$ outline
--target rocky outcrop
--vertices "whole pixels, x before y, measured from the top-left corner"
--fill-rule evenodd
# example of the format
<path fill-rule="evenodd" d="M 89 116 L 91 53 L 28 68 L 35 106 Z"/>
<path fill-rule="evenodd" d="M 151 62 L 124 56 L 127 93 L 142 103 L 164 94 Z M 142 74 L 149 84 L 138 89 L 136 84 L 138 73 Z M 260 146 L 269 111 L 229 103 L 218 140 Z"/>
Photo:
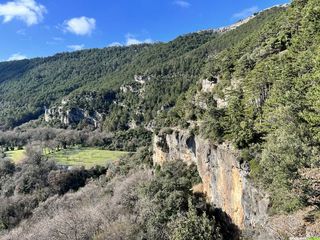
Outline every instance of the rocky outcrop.
<path fill-rule="evenodd" d="M 87 111 L 87 110 L 76 107 L 68 107 L 67 105 L 68 101 L 64 100 L 63 99 L 60 106 L 54 106 L 45 110 L 44 118 L 45 122 L 50 123 L 57 123 L 57 122 L 64 125 L 65 126 L 76 125 L 82 123 L 88 125 L 90 125 L 96 128 L 98 128 L 103 120 L 104 118 L 103 114 L 98 113 L 97 111 L 91 112 Z"/>
<path fill-rule="evenodd" d="M 211 77 L 206 79 L 202 79 L 201 82 L 201 93 L 211 93 L 215 87 L 216 87 L 220 80 L 218 76 Z M 227 101 L 225 98 L 221 98 L 217 96 L 215 96 L 214 99 L 216 100 L 217 108 L 221 109 L 227 107 Z M 196 105 L 201 108 L 203 109 L 207 109 L 207 105 L 203 102 L 205 101 L 199 101 L 197 98 L 196 100 Z M 231 89 L 231 87 L 235 87 L 233 85 L 229 88 L 225 89 L 227 90 Z"/>
<path fill-rule="evenodd" d="M 218 82 L 219 81 L 218 77 L 209 77 L 211 78 L 204 79 L 201 81 L 202 91 L 203 92 L 211 92 L 214 88 Z"/>
<path fill-rule="evenodd" d="M 164 130 L 154 137 L 154 150 L 153 159 L 155 164 L 161 165 L 167 161 L 174 161 L 180 159 L 190 164 L 194 163 L 196 164 L 203 183 L 202 188 L 208 199 L 216 208 L 220 208 L 229 215 L 235 224 L 241 229 L 254 229 L 264 224 L 267 218 L 267 211 L 269 200 L 265 195 L 255 188 L 248 178 L 249 167 L 247 163 L 239 161 L 239 154 L 227 144 L 217 145 L 199 136 L 192 135 L 188 130 Z"/>
<path fill-rule="evenodd" d="M 236 23 L 226 27 L 222 27 L 218 29 L 217 28 L 217 32 L 223 33 L 226 32 L 234 30 L 246 23 L 253 19 L 257 14 L 257 13 L 244 19 L 242 19 L 237 22 Z"/>
<path fill-rule="evenodd" d="M 141 84 L 145 84 L 146 82 L 151 80 L 151 77 L 150 76 L 138 75 L 134 75 L 134 81 L 139 83 Z"/>
<path fill-rule="evenodd" d="M 138 75 L 134 75 L 134 81 L 127 84 L 123 84 L 120 88 L 120 92 L 124 93 L 125 94 L 130 93 L 134 93 L 138 94 L 140 98 L 144 98 L 145 88 L 146 83 L 150 81 L 151 79 L 151 77 L 150 76 Z"/>
<path fill-rule="evenodd" d="M 270 9 L 275 8 L 286 8 L 290 5 L 288 4 L 279 4 L 263 10 L 264 11 L 258 11 L 252 15 L 244 19 L 242 19 L 237 22 L 236 23 L 226 27 L 222 27 L 217 29 L 216 32 L 224 33 L 230 31 L 234 30 L 248 22 L 257 16 L 261 13 Z"/>
<path fill-rule="evenodd" d="M 159 134 L 155 135 L 153 142 L 153 160 L 155 164 L 162 165 L 168 161 L 182 160 L 189 164 L 196 164 L 200 175 L 202 179 L 202 183 L 193 187 L 193 192 L 200 192 L 205 194 L 209 202 L 229 215 L 233 222 L 240 228 L 245 239 L 269 240 L 298 239 L 305 240 L 309 237 L 320 235 L 319 209 L 315 207 L 311 207 L 303 209 L 291 214 L 282 214 L 269 217 L 267 213 L 269 202 L 268 196 L 254 186 L 248 175 L 250 170 L 248 164 L 242 161 L 239 156 L 239 152 L 227 144 L 215 144 L 199 136 L 195 136 L 187 130 L 173 129 L 163 129 Z M 320 180 L 319 169 L 312 170 L 304 169 L 299 173 L 311 183 L 309 185 L 315 193 L 319 192 L 319 184 Z M 318 205 L 319 200 L 316 195 L 312 200 Z"/>
<path fill-rule="evenodd" d="M 124 93 L 132 92 L 133 93 L 138 93 L 139 91 L 140 90 L 134 87 L 136 86 L 128 85 L 124 85 L 120 87 L 120 91 Z"/>

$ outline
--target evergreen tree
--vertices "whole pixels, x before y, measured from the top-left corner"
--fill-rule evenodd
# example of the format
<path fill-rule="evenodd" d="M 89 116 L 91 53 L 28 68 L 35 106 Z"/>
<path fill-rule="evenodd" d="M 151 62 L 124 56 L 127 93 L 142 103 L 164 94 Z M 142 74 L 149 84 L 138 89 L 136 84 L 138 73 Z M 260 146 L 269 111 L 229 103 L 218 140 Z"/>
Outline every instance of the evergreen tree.
<path fill-rule="evenodd" d="M 173 240 L 219 240 L 223 238 L 218 234 L 214 234 L 214 223 L 208 219 L 205 213 L 202 215 L 198 216 L 197 212 L 190 199 L 189 202 L 189 210 L 185 216 L 180 216 L 172 222 L 171 222 L 169 227 L 171 230 L 170 239 Z"/>

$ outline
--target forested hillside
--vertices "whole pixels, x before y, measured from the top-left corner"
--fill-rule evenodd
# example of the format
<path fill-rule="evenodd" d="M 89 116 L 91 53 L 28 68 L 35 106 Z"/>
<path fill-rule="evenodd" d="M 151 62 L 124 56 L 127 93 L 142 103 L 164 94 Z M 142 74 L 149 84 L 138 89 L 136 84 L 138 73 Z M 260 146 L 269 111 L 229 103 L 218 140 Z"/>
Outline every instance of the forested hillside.
<path fill-rule="evenodd" d="M 247 24 L 234 31 L 225 33 L 219 33 L 215 31 L 205 31 L 189 34 L 178 38 L 168 43 L 160 43 L 149 45 L 138 45 L 126 47 L 115 47 L 103 49 L 96 49 L 67 53 L 58 54 L 53 57 L 0 63 L 0 98 L 1 110 L 0 115 L 2 128 L 11 128 L 37 118 L 43 114 L 45 107 L 50 107 L 63 98 L 69 95 L 81 96 L 83 91 L 95 91 L 102 92 L 112 90 L 121 95 L 119 88 L 126 83 L 133 83 L 134 75 L 142 75 L 150 78 L 145 90 L 145 95 L 142 99 L 136 98 L 136 94 L 130 92 L 118 97 L 129 103 L 128 112 L 117 105 L 111 106 L 115 109 L 107 114 L 123 116 L 129 114 L 134 119 L 142 116 L 134 116 L 133 109 L 137 109 L 138 104 L 143 116 L 142 121 L 151 121 L 162 106 L 173 106 L 178 96 L 182 93 L 187 91 L 191 84 L 195 84 L 199 80 L 204 66 L 209 57 L 214 55 L 242 40 L 252 31 L 259 28 L 281 13 L 282 9 L 273 9 L 259 15 Z"/>
<path fill-rule="evenodd" d="M 101 92 L 109 90 L 118 90 L 122 84 L 133 80 L 134 74 L 144 73 L 155 77 L 159 76 L 166 77 L 174 77 L 168 70 L 191 77 L 200 71 L 197 67 L 190 68 L 191 64 L 189 59 L 184 55 L 211 39 L 215 37 L 215 33 L 210 31 L 197 34 L 192 34 L 179 38 L 174 41 L 167 44 L 160 43 L 152 45 L 138 45 L 127 47 L 115 47 L 103 49 L 96 49 L 67 53 L 58 54 L 52 57 L 39 59 L 26 60 L 15 62 L 4 62 L 0 64 L 1 100 L 1 119 L 2 126 L 12 127 L 36 118 L 43 114 L 45 106 L 49 107 L 58 100 L 72 93 L 81 95 L 81 91 L 93 91 L 97 90 Z M 176 91 L 181 91 L 186 89 L 180 89 Z M 189 83 L 185 83 L 187 88 Z"/>
<path fill-rule="evenodd" d="M 181 36 L 171 42 L 87 50 L 58 54 L 52 57 L 0 63 L 0 177 L 0 239 L 45 239 L 47 235 L 55 239 L 169 239 L 176 240 L 191 239 L 266 239 L 257 237 L 262 229 L 255 228 L 246 236 L 223 211 L 207 203 L 205 193 L 194 190 L 201 180 L 194 164 L 188 165 L 182 162 L 185 152 L 181 153 L 181 159 L 166 163 L 161 168 L 153 162 L 152 135 L 162 139 L 176 131 L 188 131 L 192 137 L 198 136 L 217 146 L 225 146 L 240 154 L 236 160 L 248 174 L 244 176 L 271 199 L 267 206 L 269 216 L 290 216 L 298 211 L 307 212 L 302 227 L 320 224 L 320 178 L 320 0 L 294 0 L 290 5 L 275 7 L 255 14 L 253 18 L 234 29 L 226 29 L 202 31 Z M 42 152 L 59 150 L 75 146 L 129 151 L 129 155 L 107 165 L 90 169 L 62 169 Z M 26 148 L 26 160 L 15 164 L 7 158 L 6 151 Z M 191 152 L 195 147 L 194 138 L 188 138 L 185 144 Z M 282 234 L 280 239 L 287 239 L 293 235 Z M 169 152 L 169 146 L 164 145 L 160 147 Z M 61 224 L 66 219 L 69 224 Z M 173 139 L 179 141 L 177 134 Z"/>
<path fill-rule="evenodd" d="M 276 212 L 286 211 L 290 212 L 307 205 L 319 205 L 319 188 L 311 184 L 310 173 L 319 167 L 319 110 L 318 106 L 319 70 L 319 14 L 318 1 L 294 1 L 285 13 L 271 20 L 267 24 L 240 41 L 232 47 L 218 54 L 208 61 L 206 68 L 207 77 L 214 76 L 219 79 L 211 93 L 217 104 L 209 104 L 206 110 L 187 107 L 188 97 L 184 97 L 183 103 L 170 113 L 175 119 L 196 120 L 204 123 L 200 125 L 200 131 L 209 138 L 219 142 L 226 141 L 231 141 L 237 148 L 242 149 L 243 160 L 250 162 L 252 177 L 271 193 L 272 204 L 271 209 Z M 192 96 L 196 93 L 196 89 L 192 89 L 186 96 Z M 228 103 L 223 107 L 218 103 L 222 99 Z"/>

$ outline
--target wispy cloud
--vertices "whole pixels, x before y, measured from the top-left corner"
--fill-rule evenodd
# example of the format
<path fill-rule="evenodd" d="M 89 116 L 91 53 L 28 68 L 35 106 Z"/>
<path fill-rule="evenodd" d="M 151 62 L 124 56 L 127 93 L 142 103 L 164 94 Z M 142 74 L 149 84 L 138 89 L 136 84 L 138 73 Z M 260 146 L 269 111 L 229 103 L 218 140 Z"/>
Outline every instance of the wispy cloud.
<path fill-rule="evenodd" d="M 172 3 L 180 7 L 185 8 L 189 8 L 191 5 L 192 4 L 187 1 L 181 0 L 177 0 Z"/>
<path fill-rule="evenodd" d="M 155 42 L 150 38 L 149 38 L 142 40 L 137 39 L 134 35 L 130 34 L 127 34 L 126 37 L 126 44 L 125 44 L 126 46 L 135 45 L 146 43 L 151 44 Z"/>
<path fill-rule="evenodd" d="M 256 12 L 260 10 L 259 9 L 257 6 L 253 6 L 253 7 L 248 8 L 241 11 L 237 13 L 233 14 L 232 18 L 235 19 L 243 19 L 248 17 L 252 15 Z"/>
<path fill-rule="evenodd" d="M 19 53 L 14 53 L 16 54 L 12 54 L 7 60 L 8 61 L 13 61 L 27 59 L 27 57 L 26 56 Z"/>
<path fill-rule="evenodd" d="M 78 51 L 84 49 L 85 45 L 83 44 L 79 45 L 68 45 L 67 47 L 72 50 L 74 51 Z"/>
<path fill-rule="evenodd" d="M 86 35 L 91 35 L 94 30 L 96 27 L 96 21 L 94 18 L 90 18 L 84 16 L 77 18 L 73 18 L 65 21 L 63 25 L 63 28 L 65 32 L 69 32 L 74 34 L 83 36 Z"/>
<path fill-rule="evenodd" d="M 110 44 L 109 43 L 108 47 L 119 47 L 123 45 L 119 42 L 114 42 Z"/>
<path fill-rule="evenodd" d="M 53 37 L 53 40 L 59 42 L 64 41 L 64 39 L 60 37 Z"/>
<path fill-rule="evenodd" d="M 13 19 L 17 19 L 22 21 L 24 22 L 29 26 L 36 24 L 43 20 L 44 15 L 47 11 L 45 7 L 43 5 L 39 4 L 34 0 L 14 0 L 16 1 L 12 1 L 2 4 L 0 4 L 0 14 L 3 18 L 3 23 L 7 23 L 13 20 Z"/>
<path fill-rule="evenodd" d="M 63 38 L 59 37 L 53 37 L 53 38 L 45 43 L 48 45 L 55 45 L 60 44 L 65 40 Z"/>
<path fill-rule="evenodd" d="M 26 34 L 26 30 L 24 29 L 20 29 L 16 31 L 17 34 L 25 36 Z"/>

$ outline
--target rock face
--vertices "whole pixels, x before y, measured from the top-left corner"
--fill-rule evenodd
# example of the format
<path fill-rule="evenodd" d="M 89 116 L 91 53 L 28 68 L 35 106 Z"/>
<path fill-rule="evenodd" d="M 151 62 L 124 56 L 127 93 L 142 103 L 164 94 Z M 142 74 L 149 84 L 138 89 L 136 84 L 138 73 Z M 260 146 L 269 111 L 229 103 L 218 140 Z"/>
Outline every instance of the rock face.
<path fill-rule="evenodd" d="M 216 87 L 220 80 L 218 76 L 213 77 L 213 76 L 211 77 L 206 79 L 202 79 L 201 82 L 201 92 L 204 93 L 211 93 L 215 87 Z M 217 108 L 221 109 L 227 107 L 227 100 L 225 99 L 220 98 L 217 96 L 215 96 L 215 99 L 217 104 Z M 199 100 L 197 104 L 200 108 L 205 109 L 208 107 L 200 101 Z M 236 86 L 231 86 L 234 87 Z"/>
<path fill-rule="evenodd" d="M 202 90 L 204 92 L 211 92 L 214 88 L 218 82 L 219 81 L 218 77 L 211 77 L 207 79 L 203 79 L 201 82 Z"/>
<path fill-rule="evenodd" d="M 120 87 L 120 91 L 125 94 L 128 93 L 135 93 L 139 94 L 139 97 L 142 98 L 144 97 L 146 83 L 150 81 L 151 80 L 151 76 L 138 75 L 134 75 L 134 81 L 130 83 L 126 84 L 124 84 Z"/>
<path fill-rule="evenodd" d="M 74 124 L 76 125 L 80 123 L 82 123 L 93 126 L 97 128 L 103 120 L 103 115 L 95 111 L 90 113 L 84 109 L 83 109 L 76 107 L 67 107 L 67 101 L 63 99 L 60 106 L 55 106 L 48 109 L 45 109 L 45 113 L 44 118 L 45 122 L 50 123 L 54 122 L 58 122 L 66 126 L 69 126 Z"/>
<path fill-rule="evenodd" d="M 151 80 L 151 77 L 150 76 L 138 75 L 134 75 L 134 80 L 139 83 L 141 84 L 145 84 L 146 82 Z"/>
<path fill-rule="evenodd" d="M 155 164 L 161 165 L 167 161 L 174 161 L 180 159 L 190 164 L 194 163 L 197 165 L 199 173 L 202 179 L 203 184 L 202 188 L 208 199 L 215 207 L 220 208 L 229 215 L 235 224 L 241 229 L 254 229 L 264 224 L 267 218 L 267 210 L 269 201 L 267 197 L 256 189 L 247 177 L 249 169 L 247 164 L 239 161 L 238 153 L 227 144 L 219 145 L 215 145 L 204 139 L 199 136 L 192 135 L 189 131 L 183 130 L 167 130 L 159 133 L 154 139 L 154 152 L 153 159 Z"/>

